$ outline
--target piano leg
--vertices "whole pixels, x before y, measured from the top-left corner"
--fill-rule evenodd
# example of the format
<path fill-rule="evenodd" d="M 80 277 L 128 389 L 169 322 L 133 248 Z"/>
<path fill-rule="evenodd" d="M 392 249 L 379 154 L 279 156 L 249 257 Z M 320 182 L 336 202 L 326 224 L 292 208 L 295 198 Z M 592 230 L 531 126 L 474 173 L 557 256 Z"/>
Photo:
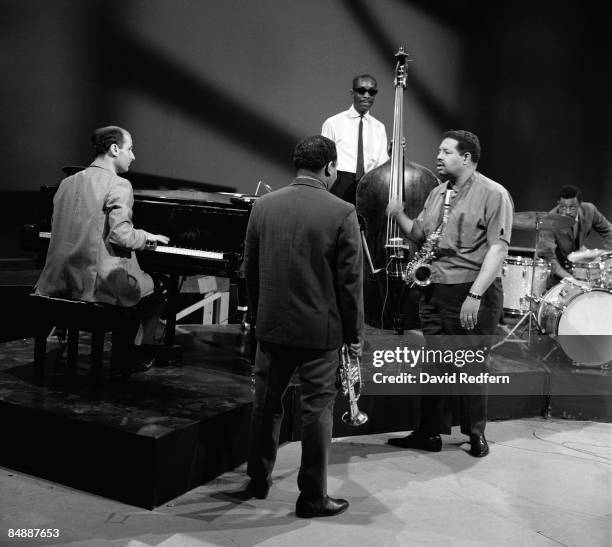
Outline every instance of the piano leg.
<path fill-rule="evenodd" d="M 255 364 L 257 348 L 256 327 L 255 323 L 251 317 L 249 333 L 250 356 L 251 372 L 254 379 Z"/>
<path fill-rule="evenodd" d="M 170 281 L 168 285 L 168 297 L 166 307 L 166 326 L 164 342 L 169 347 L 174 345 L 175 341 L 176 315 L 178 306 L 179 290 L 179 275 L 174 273 L 170 275 Z"/>

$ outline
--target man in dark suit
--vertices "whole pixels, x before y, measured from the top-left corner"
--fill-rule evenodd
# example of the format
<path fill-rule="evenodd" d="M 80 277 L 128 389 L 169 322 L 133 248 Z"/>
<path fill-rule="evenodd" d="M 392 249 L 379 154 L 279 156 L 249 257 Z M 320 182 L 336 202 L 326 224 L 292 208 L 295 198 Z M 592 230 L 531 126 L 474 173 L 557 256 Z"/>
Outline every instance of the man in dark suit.
<path fill-rule="evenodd" d="M 598 209 L 591 203 L 581 201 L 581 191 L 575 186 L 568 185 L 561 187 L 558 203 L 550 212 L 571 217 L 573 221 L 573 225 L 542 231 L 538 243 L 538 256 L 551 261 L 551 267 L 555 282 L 563 278 L 572 278 L 572 274 L 568 270 L 568 256 L 573 252 L 581 249 L 592 230 L 596 231 L 601 237 L 603 241 L 603 247 L 607 250 L 612 250 L 612 225 Z"/>
<path fill-rule="evenodd" d="M 327 465 L 331 440 L 334 402 L 337 393 L 336 375 L 339 364 L 338 348 L 346 342 L 353 357 L 360 354 L 363 323 L 362 274 L 362 252 L 359 228 L 354 206 L 331 194 L 329 189 L 336 179 L 336 146 L 329 138 L 314 135 L 302 141 L 295 148 L 293 159 L 298 174 L 290 185 L 259 198 L 252 210 L 247 230 L 244 263 L 251 308 L 256 315 L 256 332 L 259 343 L 255 367 L 255 392 L 247 473 L 251 479 L 247 489 L 253 496 L 263 499 L 267 496 L 277 452 L 283 410 L 282 397 L 296 369 L 301 381 L 302 433 L 302 454 L 298 480 L 300 494 L 296 504 L 296 516 L 304 518 L 335 515 L 349 507 L 346 500 L 330 498 L 327 494 Z"/>

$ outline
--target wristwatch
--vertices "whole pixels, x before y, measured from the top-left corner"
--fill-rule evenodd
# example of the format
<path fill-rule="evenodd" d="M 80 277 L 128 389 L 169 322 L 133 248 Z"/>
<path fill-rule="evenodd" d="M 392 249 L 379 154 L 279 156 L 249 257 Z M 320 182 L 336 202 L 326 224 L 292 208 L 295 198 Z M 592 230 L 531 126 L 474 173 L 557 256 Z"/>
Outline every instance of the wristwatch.
<path fill-rule="evenodd" d="M 474 293 L 471 291 L 468 292 L 468 297 L 470 297 L 476 300 L 481 300 L 482 296 Z"/>

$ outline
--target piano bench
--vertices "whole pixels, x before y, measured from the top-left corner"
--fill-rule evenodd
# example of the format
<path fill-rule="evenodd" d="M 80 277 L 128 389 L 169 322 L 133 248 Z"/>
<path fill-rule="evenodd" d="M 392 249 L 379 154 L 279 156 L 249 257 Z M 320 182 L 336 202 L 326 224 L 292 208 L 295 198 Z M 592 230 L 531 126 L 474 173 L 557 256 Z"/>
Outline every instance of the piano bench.
<path fill-rule="evenodd" d="M 52 297 L 30 294 L 31 310 L 35 319 L 34 383 L 43 385 L 47 338 L 53 326 L 67 327 L 67 361 L 69 373 L 75 373 L 78 355 L 79 331 L 91 332 L 91 380 L 94 385 L 100 382 L 103 356 L 104 337 L 107 332 L 111 332 L 113 337 L 113 347 L 115 342 L 134 320 L 134 310 L 131 308 L 71 299 Z M 111 367 L 120 370 L 125 377 L 130 364 L 121 350 L 121 345 L 117 344 L 111 354 Z"/>

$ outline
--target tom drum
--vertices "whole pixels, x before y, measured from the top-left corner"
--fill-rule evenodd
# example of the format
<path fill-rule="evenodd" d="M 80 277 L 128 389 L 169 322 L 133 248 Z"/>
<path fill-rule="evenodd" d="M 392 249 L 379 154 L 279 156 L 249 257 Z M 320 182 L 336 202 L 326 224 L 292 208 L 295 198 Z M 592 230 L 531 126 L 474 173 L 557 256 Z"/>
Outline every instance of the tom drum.
<path fill-rule="evenodd" d="M 598 249 L 575 251 L 568 256 L 568 259 L 571 264 L 571 273 L 575 279 L 588 283 L 591 287 L 612 288 L 612 253 Z"/>
<path fill-rule="evenodd" d="M 522 314 L 530 311 L 530 302 L 526 295 L 540 297 L 546 290 L 547 280 L 550 274 L 550 264 L 542 259 L 536 259 L 520 256 L 509 256 L 504 262 L 502 269 L 503 299 L 503 308 L 507 313 Z M 532 279 L 533 281 L 533 292 L 532 289 Z"/>

